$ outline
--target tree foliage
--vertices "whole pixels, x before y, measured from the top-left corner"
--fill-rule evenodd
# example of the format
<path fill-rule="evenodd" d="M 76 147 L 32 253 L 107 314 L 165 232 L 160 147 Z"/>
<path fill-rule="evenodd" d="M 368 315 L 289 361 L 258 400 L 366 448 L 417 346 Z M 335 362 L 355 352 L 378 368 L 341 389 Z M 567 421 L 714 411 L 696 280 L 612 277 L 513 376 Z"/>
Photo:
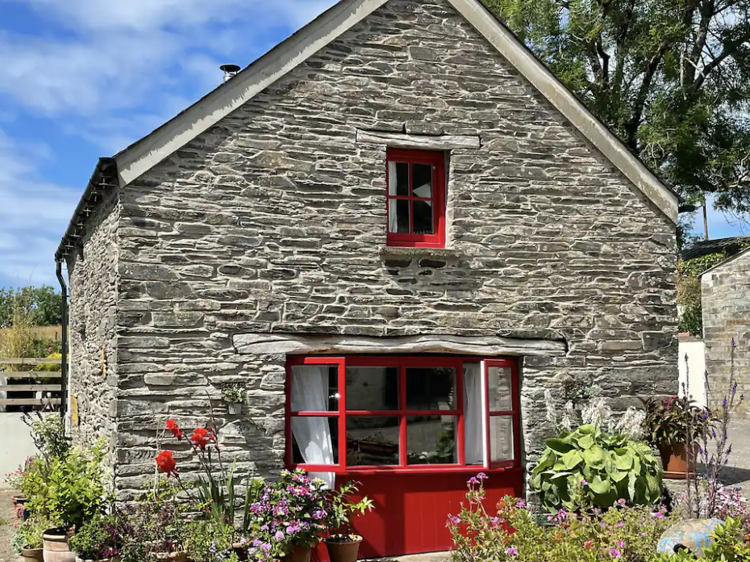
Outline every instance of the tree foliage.
<path fill-rule="evenodd" d="M 624 143 L 690 202 L 701 202 L 705 193 L 713 193 L 715 208 L 740 214 L 750 211 L 750 121 L 746 113 L 750 90 L 750 0 L 483 0 L 588 107 L 622 139 Z"/>
<path fill-rule="evenodd" d="M 55 292 L 54 288 L 50 286 L 34 287 L 28 286 L 16 289 L 12 288 L 0 288 L 0 328 L 7 328 L 13 325 L 15 317 L 22 317 L 35 326 L 44 326 L 57 325 L 61 323 L 61 295 Z"/>

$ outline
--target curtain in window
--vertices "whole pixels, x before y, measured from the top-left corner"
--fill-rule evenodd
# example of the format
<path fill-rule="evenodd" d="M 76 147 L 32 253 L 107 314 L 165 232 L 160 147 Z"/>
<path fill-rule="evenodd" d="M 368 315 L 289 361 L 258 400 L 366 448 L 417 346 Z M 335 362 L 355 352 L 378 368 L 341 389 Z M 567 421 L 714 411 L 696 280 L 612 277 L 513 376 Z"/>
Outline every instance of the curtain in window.
<path fill-rule="evenodd" d="M 0 376 L 0 386 L 8 385 L 7 384 L 8 379 L 4 377 Z M 4 391 L 0 391 L 0 399 L 6 399 L 7 397 L 7 392 Z M 6 411 L 6 407 L 2 405 L 0 405 L 0 412 L 4 412 Z"/>
<path fill-rule="evenodd" d="M 467 464 L 484 465 L 484 458 L 483 428 L 484 406 L 482 396 L 482 375 L 480 363 L 465 363 L 463 375 L 464 397 L 465 460 Z"/>
<path fill-rule="evenodd" d="M 291 387 L 291 407 L 293 411 L 309 411 L 324 412 L 329 410 L 329 399 L 328 366 L 296 366 L 292 368 Z M 335 464 L 330 427 L 328 418 L 296 417 L 292 425 L 293 435 L 299 447 L 305 463 L 318 465 Z M 324 481 L 329 489 L 333 489 L 335 484 L 335 475 L 332 471 L 325 473 L 310 473 L 311 477 L 319 478 Z"/>

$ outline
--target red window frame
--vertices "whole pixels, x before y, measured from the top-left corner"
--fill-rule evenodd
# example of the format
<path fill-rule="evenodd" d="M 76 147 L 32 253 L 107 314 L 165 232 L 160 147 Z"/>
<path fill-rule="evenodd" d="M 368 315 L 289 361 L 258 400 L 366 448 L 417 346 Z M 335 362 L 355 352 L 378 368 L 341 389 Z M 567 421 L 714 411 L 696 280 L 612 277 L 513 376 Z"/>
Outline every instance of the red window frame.
<path fill-rule="evenodd" d="M 386 160 L 386 218 L 387 246 L 416 247 L 445 247 L 446 217 L 446 207 L 445 156 L 443 152 L 397 149 L 388 149 Z M 413 164 L 425 164 L 433 166 L 433 175 L 432 196 L 428 198 L 415 197 L 413 193 L 413 177 L 412 168 Z M 415 201 L 432 202 L 434 234 L 413 234 L 413 207 Z M 408 200 L 410 207 L 410 233 L 394 233 L 390 231 L 390 213 L 391 207 L 397 200 Z M 390 195 L 390 166 L 391 162 L 409 164 L 409 192 L 408 196 Z"/>
<path fill-rule="evenodd" d="M 518 365 L 515 359 L 484 359 L 475 357 L 439 356 L 348 356 L 340 357 L 318 356 L 290 356 L 287 362 L 285 413 L 285 465 L 290 469 L 302 468 L 310 472 L 332 472 L 338 474 L 363 474 L 405 472 L 475 472 L 479 470 L 502 470 L 521 466 L 520 403 Z M 346 420 L 348 416 L 357 417 L 399 417 L 399 464 L 388 466 L 347 466 Z M 408 464 L 407 417 L 416 416 L 457 416 L 456 440 L 457 464 Z M 395 410 L 346 410 L 346 367 L 399 367 L 399 408 Z M 334 465 L 316 465 L 293 462 L 291 423 L 294 417 L 317 417 L 338 418 L 338 462 Z M 325 365 L 337 368 L 339 397 L 337 410 L 322 412 L 292 411 L 291 406 L 291 379 L 292 367 L 300 365 Z M 456 374 L 456 410 L 407 410 L 407 394 L 406 369 L 420 367 L 454 367 Z M 482 407 L 484 415 L 483 436 L 485 449 L 483 465 L 473 464 L 467 465 L 465 461 L 465 424 L 463 370 L 463 363 L 481 363 Z M 488 379 L 490 367 L 511 368 L 512 411 L 489 411 Z M 491 462 L 490 417 L 509 416 L 513 421 L 513 459 Z"/>

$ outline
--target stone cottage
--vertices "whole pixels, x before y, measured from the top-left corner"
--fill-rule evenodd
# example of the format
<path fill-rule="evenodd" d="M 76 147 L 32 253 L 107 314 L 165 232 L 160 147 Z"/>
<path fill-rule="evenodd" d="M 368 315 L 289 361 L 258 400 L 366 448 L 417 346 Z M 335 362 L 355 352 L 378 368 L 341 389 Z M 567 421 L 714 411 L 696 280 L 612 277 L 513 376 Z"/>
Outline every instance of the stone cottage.
<path fill-rule="evenodd" d="M 738 395 L 750 396 L 750 248 L 735 255 L 727 260 L 702 274 L 701 283 L 704 341 L 709 405 L 716 408 L 728 393 L 732 366 L 732 342 L 734 342 L 734 366 Z M 747 403 L 743 402 L 739 407 L 738 414 L 746 418 L 749 412 Z"/>
<path fill-rule="evenodd" d="M 77 411 L 76 439 L 88 443 L 100 434 L 110 438 L 116 490 L 121 498 L 131 498 L 154 471 L 155 432 L 171 416 L 187 427 L 205 424 L 211 407 L 221 426 L 221 441 L 243 475 L 272 476 L 284 467 L 304 467 L 330 483 L 356 479 L 378 508 L 358 525 L 366 540 L 362 556 L 428 552 L 447 548 L 446 513 L 457 511 L 469 475 L 488 472 L 490 497 L 522 492 L 524 468 L 547 438 L 543 392 L 551 388 L 561 400 L 560 377 L 569 376 L 600 385 L 615 407 L 626 407 L 637 394 L 671 394 L 677 382 L 675 285 L 677 199 L 477 0 L 344 0 L 169 122 L 114 157 L 101 159 L 57 255 L 70 272 L 71 392 Z M 245 385 L 250 397 L 241 415 L 229 415 L 220 393 L 230 382 Z M 161 445 L 175 449 L 184 473 L 192 466 L 187 452 L 165 439 Z"/>

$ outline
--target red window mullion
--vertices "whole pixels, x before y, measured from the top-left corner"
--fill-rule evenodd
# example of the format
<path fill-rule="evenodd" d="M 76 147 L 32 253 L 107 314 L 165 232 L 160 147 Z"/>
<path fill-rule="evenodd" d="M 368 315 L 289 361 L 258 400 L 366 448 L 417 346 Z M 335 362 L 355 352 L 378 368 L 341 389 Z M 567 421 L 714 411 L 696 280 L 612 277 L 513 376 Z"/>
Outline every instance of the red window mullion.
<path fill-rule="evenodd" d="M 339 464 L 343 472 L 346 472 L 347 462 L 346 420 L 346 359 L 344 358 L 338 366 L 338 393 L 339 397 L 338 401 L 339 413 Z"/>
<path fill-rule="evenodd" d="M 404 469 L 408 464 L 407 426 L 407 399 L 406 392 L 407 388 L 406 379 L 406 366 L 402 363 L 399 367 L 399 407 L 400 411 L 399 428 L 399 466 Z"/>
<path fill-rule="evenodd" d="M 459 360 L 456 365 L 456 383 L 457 387 L 456 398 L 457 401 L 456 406 L 458 410 L 458 417 L 456 433 L 456 446 L 458 450 L 457 461 L 460 466 L 465 466 L 465 446 L 464 442 L 465 432 L 465 413 L 463 391 L 464 393 L 463 378 L 463 363 Z"/>
<path fill-rule="evenodd" d="M 481 363 L 483 367 L 482 373 L 484 388 L 484 402 L 485 425 L 486 429 L 485 436 L 485 451 L 486 457 L 484 461 L 484 467 L 489 469 L 492 464 L 491 432 L 489 404 L 490 404 L 489 395 L 489 375 L 488 375 L 490 366 L 489 362 L 485 361 Z"/>

